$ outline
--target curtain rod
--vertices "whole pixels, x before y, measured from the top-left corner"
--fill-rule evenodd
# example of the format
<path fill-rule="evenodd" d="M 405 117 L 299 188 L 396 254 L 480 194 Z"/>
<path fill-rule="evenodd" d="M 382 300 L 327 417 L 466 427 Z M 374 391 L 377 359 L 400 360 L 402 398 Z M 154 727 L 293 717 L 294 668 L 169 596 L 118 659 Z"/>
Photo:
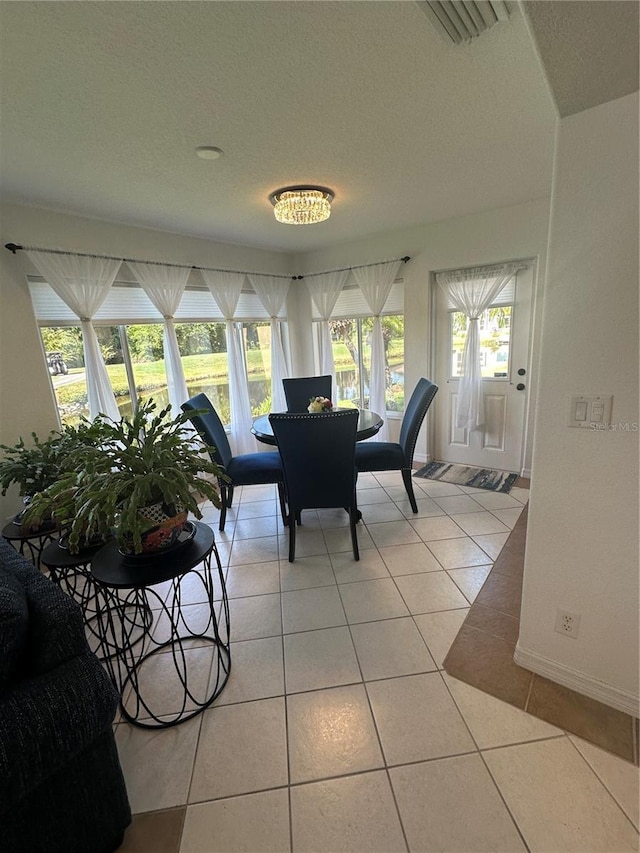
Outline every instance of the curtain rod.
<path fill-rule="evenodd" d="M 306 278 L 309 278 L 334 272 L 339 272 L 356 269 L 365 268 L 401 260 L 406 263 L 411 260 L 410 256 L 403 256 L 405 257 L 388 260 L 375 262 L 368 264 L 355 265 L 331 270 L 303 275 L 293 276 L 294 280 L 298 280 Z"/>
<path fill-rule="evenodd" d="M 39 251 L 44 253 L 115 260 L 152 265 L 159 264 L 175 268 L 237 273 L 244 275 L 268 276 L 273 274 L 251 272 L 184 264 L 170 263 L 98 254 L 94 254 L 19 245 L 14 243 L 7 243 L 4 247 L 14 254 L 20 251 Z M 288 276 L 275 274 L 274 277 L 283 278 L 290 278 L 295 281 L 330 273 L 370 267 L 396 261 L 402 261 L 406 263 L 411 259 L 409 255 L 399 258 L 371 263 L 351 266 L 304 275 L 298 275 Z"/>
<path fill-rule="evenodd" d="M 244 275 L 271 276 L 284 279 L 289 278 L 296 280 L 296 276 L 281 275 L 268 273 L 252 272 L 219 268 L 206 267 L 195 265 L 161 262 L 142 259 L 129 258 L 99 254 L 94 254 L 71 251 L 59 250 L 28 246 L 19 245 L 14 243 L 7 243 L 4 247 L 14 254 L 19 251 L 37 251 L 45 253 L 63 255 L 72 255 L 82 257 L 116 260 L 123 262 L 141 263 L 151 265 L 161 265 L 175 268 L 237 273 Z"/>

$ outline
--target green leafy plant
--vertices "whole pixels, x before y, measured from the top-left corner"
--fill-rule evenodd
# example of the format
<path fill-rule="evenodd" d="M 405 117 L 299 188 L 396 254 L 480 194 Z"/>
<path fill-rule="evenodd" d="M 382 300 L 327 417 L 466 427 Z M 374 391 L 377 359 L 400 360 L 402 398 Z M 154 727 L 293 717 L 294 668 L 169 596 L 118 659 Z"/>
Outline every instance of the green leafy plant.
<path fill-rule="evenodd" d="M 4 455 L 0 462 L 0 486 L 4 495 L 11 484 L 18 484 L 21 496 L 31 496 L 44 490 L 55 483 L 73 462 L 72 452 L 78 447 L 94 445 L 100 438 L 101 424 L 91 424 L 86 420 L 75 426 L 66 426 L 60 431 L 51 432 L 45 441 L 40 440 L 36 433 L 32 433 L 32 443 L 27 445 L 22 437 L 14 446 L 0 445 Z"/>
<path fill-rule="evenodd" d="M 50 487 L 35 497 L 25 521 L 34 522 L 49 510 L 57 521 L 69 531 L 68 542 L 71 550 L 76 550 L 83 540 L 114 533 L 122 550 L 141 553 L 143 536 L 149 528 L 149 522 L 141 511 L 156 504 L 162 504 L 167 516 L 190 510 L 197 518 L 203 517 L 197 502 L 206 496 L 218 508 L 221 502 L 215 478 L 227 479 L 223 469 L 211 460 L 188 424 L 189 415 L 181 413 L 171 421 L 168 407 L 158 411 L 153 399 L 140 405 L 135 416 L 117 422 L 100 415 L 94 422 L 99 431 L 99 442 L 76 448 L 72 454 L 72 470 L 68 470 Z"/>

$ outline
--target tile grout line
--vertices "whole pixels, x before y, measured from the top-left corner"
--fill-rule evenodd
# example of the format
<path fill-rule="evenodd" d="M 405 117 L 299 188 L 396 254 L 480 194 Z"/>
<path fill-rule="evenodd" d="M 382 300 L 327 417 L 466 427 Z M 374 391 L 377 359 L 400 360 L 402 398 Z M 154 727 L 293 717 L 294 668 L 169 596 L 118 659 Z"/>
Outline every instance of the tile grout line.
<path fill-rule="evenodd" d="M 517 821 L 508 805 L 504 796 L 491 772 L 475 737 L 466 719 L 462 710 L 445 679 L 441 672 L 441 679 L 466 727 L 470 737 L 475 746 L 478 755 L 490 777 L 497 792 L 510 818 L 528 853 L 532 852 Z"/>
<path fill-rule="evenodd" d="M 363 690 L 367 703 L 376 735 L 385 773 L 400 825 L 407 852 L 409 853 L 410 849 L 405 829 L 395 791 L 393 787 L 378 725 L 375 716 L 368 690 L 367 690 L 361 663 L 358 654 L 351 627 L 351 623 L 347 622 L 349 634 L 362 681 Z M 344 605 L 338 584 L 338 592 L 344 611 Z"/>
<path fill-rule="evenodd" d="M 589 769 L 596 777 L 604 789 L 633 828 L 637 834 L 638 832 L 638 828 L 622 806 L 616 797 L 596 770 L 573 742 L 571 737 L 580 737 L 577 735 L 573 735 L 567 732 L 566 734 L 567 740 L 571 746 L 585 763 Z M 624 761 L 620 756 L 616 756 L 619 760 Z"/>

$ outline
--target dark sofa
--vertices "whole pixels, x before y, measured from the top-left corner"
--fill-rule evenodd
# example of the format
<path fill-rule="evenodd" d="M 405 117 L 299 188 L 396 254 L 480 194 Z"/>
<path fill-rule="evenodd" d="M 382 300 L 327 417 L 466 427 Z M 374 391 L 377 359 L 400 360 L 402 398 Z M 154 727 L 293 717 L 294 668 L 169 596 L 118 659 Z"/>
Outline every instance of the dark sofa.
<path fill-rule="evenodd" d="M 132 817 L 112 729 L 119 698 L 101 664 L 87 646 L 80 609 L 71 599 L 16 552 L 9 544 L 0 538 L 0 849 L 5 853 L 109 853 L 117 848 Z"/>

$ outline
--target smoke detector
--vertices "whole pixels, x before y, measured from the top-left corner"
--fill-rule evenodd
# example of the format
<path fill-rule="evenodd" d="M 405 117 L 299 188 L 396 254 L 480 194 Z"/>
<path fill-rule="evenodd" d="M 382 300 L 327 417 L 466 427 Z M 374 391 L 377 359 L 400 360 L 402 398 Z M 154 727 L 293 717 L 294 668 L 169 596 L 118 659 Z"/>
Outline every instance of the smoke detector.
<path fill-rule="evenodd" d="M 505 0 L 415 0 L 425 14 L 432 25 L 447 42 L 457 44 L 470 41 L 500 21 L 506 21 L 510 14 L 509 9 Z"/>

